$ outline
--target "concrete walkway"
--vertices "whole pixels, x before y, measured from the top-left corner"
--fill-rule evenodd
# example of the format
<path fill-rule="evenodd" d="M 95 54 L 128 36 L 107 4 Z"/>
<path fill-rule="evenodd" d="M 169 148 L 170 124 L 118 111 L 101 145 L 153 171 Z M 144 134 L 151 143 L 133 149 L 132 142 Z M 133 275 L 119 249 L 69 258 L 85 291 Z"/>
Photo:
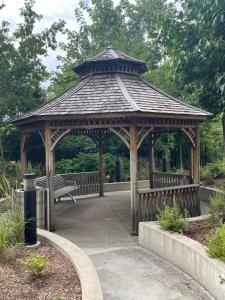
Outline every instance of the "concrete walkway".
<path fill-rule="evenodd" d="M 69 201 L 62 202 L 56 205 L 56 221 L 57 233 L 62 236 L 67 238 L 78 245 L 89 255 L 95 266 L 99 275 L 103 289 L 104 299 L 109 300 L 149 300 L 208 299 L 212 299 L 205 290 L 189 277 L 179 270 L 151 253 L 138 246 L 138 238 L 130 236 L 130 196 L 129 192 L 116 192 L 112 193 L 106 193 L 106 197 L 93 197 L 80 199 L 76 205 Z M 204 212 L 207 211 L 207 206 L 204 206 Z"/>

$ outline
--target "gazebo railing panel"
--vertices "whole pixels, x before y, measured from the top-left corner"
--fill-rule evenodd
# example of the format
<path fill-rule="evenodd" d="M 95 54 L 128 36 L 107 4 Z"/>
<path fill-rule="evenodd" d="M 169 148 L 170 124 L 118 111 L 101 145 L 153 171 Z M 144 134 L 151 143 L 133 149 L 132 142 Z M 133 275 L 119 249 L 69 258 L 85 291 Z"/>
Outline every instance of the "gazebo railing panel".
<path fill-rule="evenodd" d="M 174 200 L 175 200 L 179 208 L 183 211 L 186 209 L 189 213 L 189 216 L 192 217 L 199 216 L 200 214 L 199 188 L 199 185 L 195 184 L 180 186 L 176 186 L 167 188 L 163 188 L 149 189 L 139 190 L 138 195 L 139 219 L 139 221 L 151 221 L 156 220 L 157 210 L 162 208 L 166 205 L 172 205 Z"/>
<path fill-rule="evenodd" d="M 99 173 L 98 171 L 94 171 L 92 172 L 88 172 L 72 173 L 60 174 L 66 181 L 66 185 L 70 185 L 75 182 L 78 187 L 78 189 L 73 192 L 72 195 L 76 196 L 80 195 L 84 195 L 96 193 L 99 193 L 100 189 L 100 178 Z"/>
<path fill-rule="evenodd" d="M 154 172 L 153 175 L 153 182 L 154 188 L 159 188 L 175 186 L 183 185 L 187 185 L 191 184 L 191 178 L 189 175 L 179 174 L 168 173 L 158 172 Z"/>

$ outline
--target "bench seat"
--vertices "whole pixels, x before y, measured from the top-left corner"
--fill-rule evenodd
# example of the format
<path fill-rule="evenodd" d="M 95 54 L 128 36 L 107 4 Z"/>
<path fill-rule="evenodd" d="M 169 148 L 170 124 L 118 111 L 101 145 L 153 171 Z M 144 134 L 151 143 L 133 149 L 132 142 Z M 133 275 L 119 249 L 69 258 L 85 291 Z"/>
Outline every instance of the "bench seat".
<path fill-rule="evenodd" d="M 61 176 L 59 175 L 55 175 L 54 177 L 53 175 L 54 194 L 54 199 L 56 199 L 60 200 L 60 198 L 67 195 L 76 203 L 75 195 L 74 197 L 71 193 L 77 189 L 78 189 L 78 187 L 75 182 L 73 186 L 71 183 L 67 187 L 65 179 Z M 37 178 L 36 181 L 36 185 L 42 188 L 46 189 L 47 187 L 46 176 L 42 176 L 44 177 Z"/>

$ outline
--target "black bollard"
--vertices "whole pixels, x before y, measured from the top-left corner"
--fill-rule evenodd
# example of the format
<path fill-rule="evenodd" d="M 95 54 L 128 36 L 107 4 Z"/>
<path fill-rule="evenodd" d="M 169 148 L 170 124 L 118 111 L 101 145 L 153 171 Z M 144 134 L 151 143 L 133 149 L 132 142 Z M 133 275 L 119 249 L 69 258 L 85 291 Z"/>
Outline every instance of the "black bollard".
<path fill-rule="evenodd" d="M 24 234 L 24 241 L 26 245 L 35 245 L 37 242 L 37 234 L 36 213 L 36 189 L 35 176 L 34 172 L 29 174 L 24 174 L 24 219 L 25 223 Z"/>

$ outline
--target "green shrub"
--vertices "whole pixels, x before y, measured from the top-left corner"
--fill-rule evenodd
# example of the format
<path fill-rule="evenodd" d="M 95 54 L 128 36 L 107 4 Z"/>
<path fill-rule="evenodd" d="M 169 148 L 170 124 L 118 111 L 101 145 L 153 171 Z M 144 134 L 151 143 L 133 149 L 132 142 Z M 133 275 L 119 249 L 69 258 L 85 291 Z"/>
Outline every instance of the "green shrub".
<path fill-rule="evenodd" d="M 201 179 L 206 180 L 211 180 L 218 178 L 225 178 L 225 160 L 221 160 L 223 161 L 218 161 L 214 163 L 210 163 L 208 164 L 203 168 L 201 168 Z"/>
<path fill-rule="evenodd" d="M 213 224 L 214 223 L 216 225 L 224 223 L 225 219 L 225 189 L 224 191 L 218 192 L 217 192 L 209 198 L 210 203 L 211 207 L 210 212 L 210 218 Z"/>
<path fill-rule="evenodd" d="M 47 257 L 43 256 L 39 256 L 30 251 L 27 258 L 23 260 L 21 259 L 17 259 L 17 262 L 25 269 L 31 271 L 33 275 L 38 276 L 40 276 L 45 267 L 47 266 L 49 262 Z"/>
<path fill-rule="evenodd" d="M 216 232 L 209 240 L 209 242 L 207 246 L 207 252 L 209 255 L 210 256 L 214 258 L 217 258 L 225 262 L 225 225 L 222 225 L 222 226 L 218 228 Z"/>
<path fill-rule="evenodd" d="M 23 214 L 18 211 L 19 212 L 12 211 L 8 211 L 1 214 L 0 215 L 0 257 L 3 258 L 7 257 L 8 253 L 17 245 L 23 243 L 24 223 Z"/>
<path fill-rule="evenodd" d="M 208 167 L 203 167 L 205 168 L 201 168 L 200 174 L 201 172 L 201 180 L 203 180 L 206 184 L 210 184 L 208 185 L 214 184 L 214 180 L 212 175 L 211 172 Z"/>
<path fill-rule="evenodd" d="M 188 215 L 187 210 L 183 215 L 180 209 L 178 207 L 175 200 L 174 201 L 172 206 L 166 205 L 163 210 L 158 209 L 157 220 L 158 223 L 162 229 L 181 233 L 185 231 L 187 223 L 187 219 Z"/>
<path fill-rule="evenodd" d="M 1 216 L 0 214 L 0 257 L 2 258 L 7 256 L 7 251 L 10 247 L 10 242 L 12 239 L 13 235 L 14 225 L 11 220 L 8 219 L 6 214 L 2 214 Z"/>
<path fill-rule="evenodd" d="M 97 171 L 99 168 L 99 160 L 98 153 L 80 153 L 73 159 L 63 159 L 59 161 L 56 162 L 56 173 L 58 174 L 71 173 L 82 172 L 86 172 Z M 109 153 L 105 153 L 104 155 L 105 169 L 105 173 L 106 175 L 110 175 L 110 177 L 113 181 L 115 178 L 115 174 L 116 156 Z M 121 166 L 121 179 L 126 181 L 129 177 L 129 159 L 125 158 L 126 157 L 122 157 L 120 158 Z"/>
<path fill-rule="evenodd" d="M 23 239 L 24 227 L 24 218 L 22 210 L 17 199 L 11 195 L 11 187 L 9 181 L 5 178 L 3 176 L 0 182 L 0 186 L 1 192 L 5 199 L 6 212 L 0 214 L 0 257 L 3 258 L 7 257 L 8 253 L 11 252 L 16 245 L 22 243 Z"/>

